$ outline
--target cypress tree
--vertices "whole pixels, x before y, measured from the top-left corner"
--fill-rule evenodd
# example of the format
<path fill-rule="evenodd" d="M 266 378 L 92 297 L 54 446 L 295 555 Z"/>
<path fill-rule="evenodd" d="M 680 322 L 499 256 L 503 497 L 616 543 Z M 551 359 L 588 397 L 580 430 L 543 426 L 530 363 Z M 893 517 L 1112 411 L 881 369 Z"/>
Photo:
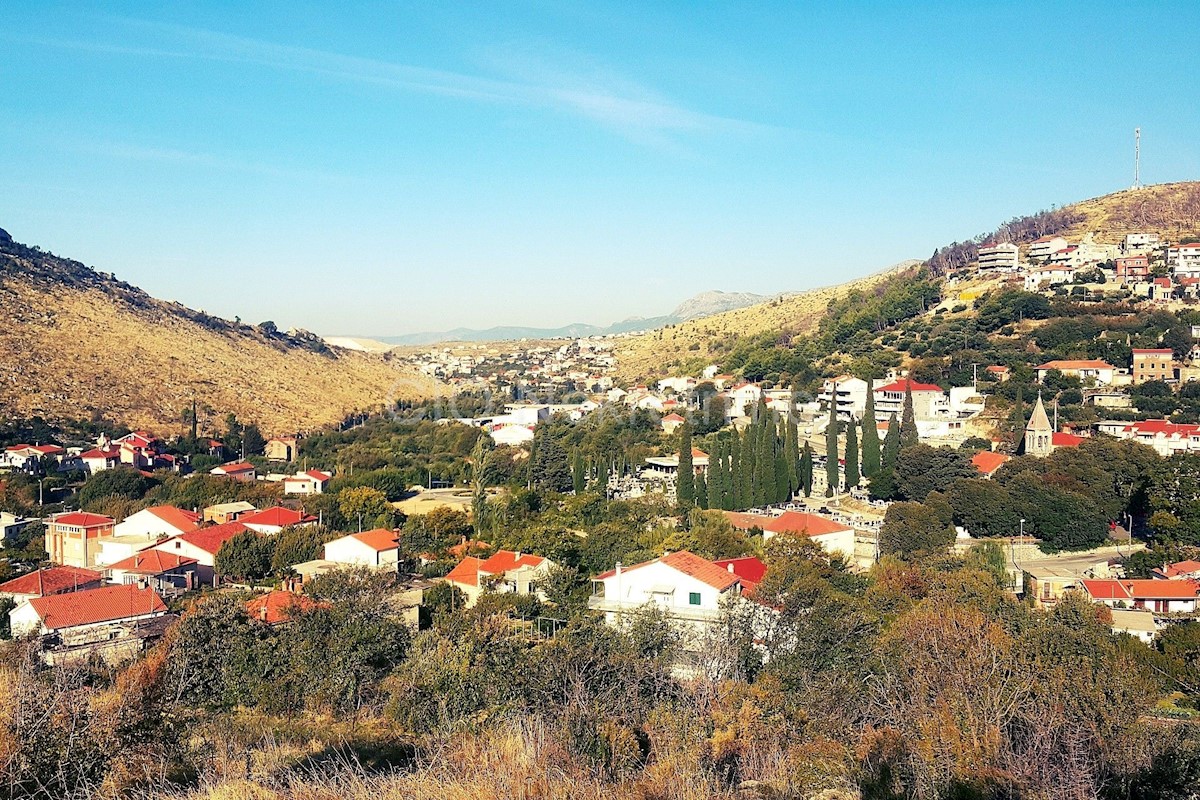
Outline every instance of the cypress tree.
<path fill-rule="evenodd" d="M 895 487 L 894 472 L 897 458 L 900 448 L 900 437 L 898 421 L 894 412 L 890 417 L 888 425 L 888 431 L 884 441 L 880 469 L 876 476 L 872 478 L 870 488 L 871 496 L 877 499 L 890 500 L 895 496 Z"/>
<path fill-rule="evenodd" d="M 814 465 L 812 448 L 807 440 L 803 447 L 798 468 L 800 481 L 800 485 L 805 497 L 811 496 L 813 483 Z"/>
<path fill-rule="evenodd" d="M 751 476 L 753 462 L 752 449 L 748 433 L 735 436 L 737 458 L 736 462 L 737 468 L 734 476 L 735 484 L 735 510 L 743 510 L 749 508 L 753 503 Z"/>
<path fill-rule="evenodd" d="M 798 429 L 794 414 L 795 403 L 794 398 L 791 405 L 792 410 L 786 422 L 784 455 L 786 460 L 788 471 L 788 494 L 793 495 L 800 490 Z"/>
<path fill-rule="evenodd" d="M 826 496 L 832 496 L 839 484 L 837 436 L 837 424 L 836 413 L 831 409 L 826 431 L 826 477 L 827 483 Z"/>
<path fill-rule="evenodd" d="M 773 436 L 773 426 L 764 405 L 760 408 L 761 413 L 757 426 L 755 452 L 754 504 L 759 507 L 770 503 L 774 493 L 775 479 L 774 475 Z"/>
<path fill-rule="evenodd" d="M 606 494 L 608 485 L 610 470 L 609 461 L 607 457 L 602 457 L 597 466 L 596 471 L 596 483 L 599 492 Z"/>
<path fill-rule="evenodd" d="M 578 449 L 574 451 L 572 462 L 572 466 L 573 488 L 576 495 L 580 495 L 585 491 L 586 485 L 586 478 L 583 457 Z"/>
<path fill-rule="evenodd" d="M 702 472 L 696 480 L 696 503 L 699 508 L 706 509 L 710 508 L 709 497 L 709 490 L 706 475 Z"/>
<path fill-rule="evenodd" d="M 723 454 L 720 478 L 721 484 L 720 490 L 721 494 L 719 508 L 726 510 L 734 510 L 734 497 L 732 463 L 732 446 L 728 437 L 724 437 L 721 441 Z"/>
<path fill-rule="evenodd" d="M 867 390 L 865 411 L 862 423 L 862 473 L 869 478 L 878 473 L 881 463 L 881 453 L 873 395 L 873 379 L 869 378 L 867 382 Z"/>
<path fill-rule="evenodd" d="M 901 447 L 907 447 L 919 443 L 919 435 L 916 423 L 912 397 L 911 378 L 906 378 L 906 387 L 904 401 L 902 409 L 902 418 L 900 428 L 900 441 Z"/>
<path fill-rule="evenodd" d="M 1018 385 L 1016 389 L 1013 417 L 1013 434 L 1014 452 L 1021 452 L 1023 449 L 1023 435 L 1026 425 L 1023 398 L 1023 390 L 1021 385 Z"/>
<path fill-rule="evenodd" d="M 846 440 L 845 472 L 847 489 L 857 487 L 860 482 L 859 459 L 858 439 L 855 421 L 852 417 L 847 427 Z"/>
<path fill-rule="evenodd" d="M 692 444 L 690 424 L 686 422 L 681 427 L 681 438 L 677 478 L 677 503 L 680 509 L 687 510 L 695 504 L 695 477 L 692 452 Z"/>

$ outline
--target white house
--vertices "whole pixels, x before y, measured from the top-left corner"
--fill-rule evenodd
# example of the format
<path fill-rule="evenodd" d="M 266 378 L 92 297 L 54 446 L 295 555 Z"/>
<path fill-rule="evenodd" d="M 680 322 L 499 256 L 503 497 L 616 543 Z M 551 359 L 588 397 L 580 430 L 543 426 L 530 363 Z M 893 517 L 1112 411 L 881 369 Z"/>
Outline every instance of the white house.
<path fill-rule="evenodd" d="M 316 525 L 319 521 L 317 517 L 306 514 L 302 511 L 294 510 L 279 505 L 271 508 L 241 517 L 237 521 L 244 526 L 263 534 L 276 534 L 286 527 L 302 527 Z"/>
<path fill-rule="evenodd" d="M 867 392 L 867 382 L 854 376 L 846 375 L 836 377 L 825 380 L 821 391 L 818 395 L 818 400 L 828 408 L 836 408 L 838 417 L 842 419 L 849 419 L 852 415 L 856 418 L 861 418 L 865 412 Z"/>
<path fill-rule="evenodd" d="M 1200 277 L 1200 243 L 1190 243 L 1186 244 L 1172 245 L 1167 248 L 1167 263 L 1177 277 Z"/>
<path fill-rule="evenodd" d="M 1011 271 L 1017 268 L 1019 261 L 1019 249 L 1017 245 L 1009 242 L 1002 243 L 987 243 L 980 246 L 978 252 L 978 265 L 981 270 L 994 270 Z"/>
<path fill-rule="evenodd" d="M 83 452 L 80 457 L 85 469 L 91 474 L 115 467 L 121 463 L 121 454 L 118 448 L 113 447 L 109 448 L 96 448 Z"/>
<path fill-rule="evenodd" d="M 467 555 L 444 579 L 465 594 L 467 607 L 474 605 L 481 593 L 489 589 L 499 593 L 534 594 L 544 599 L 544 594 L 537 588 L 537 581 L 543 579 L 555 565 L 550 560 L 540 556 L 518 552 L 500 550 L 485 560 Z"/>
<path fill-rule="evenodd" d="M 257 478 L 257 472 L 256 468 L 253 464 L 248 462 L 238 461 L 218 466 L 210 470 L 210 474 L 220 477 L 227 477 L 236 480 L 247 482 L 254 482 Z"/>
<path fill-rule="evenodd" d="M 119 537 L 128 536 L 167 537 L 189 532 L 199 527 L 200 514 L 166 505 L 147 508 L 133 514 L 114 526 L 114 536 Z"/>
<path fill-rule="evenodd" d="M 727 415 L 732 418 L 748 415 L 753 408 L 758 403 L 762 396 L 761 387 L 754 383 L 743 382 L 735 385 L 729 389 L 728 394 L 729 405 Z"/>
<path fill-rule="evenodd" d="M 1158 613 L 1194 613 L 1200 600 L 1200 583 L 1189 580 L 1169 580 L 1141 579 L 1129 580 L 1105 579 L 1101 580 L 1081 580 L 1080 587 L 1090 600 L 1114 608 L 1132 608 L 1149 610 Z"/>
<path fill-rule="evenodd" d="M 376 569 L 382 568 L 396 570 L 399 550 L 396 531 L 381 528 L 359 533 L 351 534 L 329 542 L 324 545 L 324 560 L 347 566 L 364 566 Z"/>
<path fill-rule="evenodd" d="M 1044 236 L 1037 239 L 1029 245 L 1027 252 L 1028 259 L 1033 260 L 1046 260 L 1053 253 L 1066 247 L 1068 244 L 1066 239 L 1060 236 Z"/>
<path fill-rule="evenodd" d="M 239 522 L 234 521 L 189 532 L 155 544 L 153 549 L 195 560 L 197 564 L 197 576 L 199 581 L 215 585 L 215 558 L 222 544 L 237 535 L 251 530 Z"/>
<path fill-rule="evenodd" d="M 65 644 L 72 641 L 90 640 L 109 638 L 113 627 L 164 615 L 168 609 L 153 589 L 121 584 L 27 600 L 9 612 L 12 636 L 59 634 Z"/>
<path fill-rule="evenodd" d="M 1048 372 L 1055 369 L 1064 375 L 1078 378 L 1084 382 L 1092 382 L 1096 385 L 1103 386 L 1112 384 L 1116 368 L 1104 361 L 1095 359 L 1087 360 L 1057 360 L 1043 363 L 1035 368 L 1038 382 L 1043 382 Z"/>
<path fill-rule="evenodd" d="M 614 569 L 592 578 L 593 591 L 588 603 L 590 609 L 603 612 L 609 625 L 620 626 L 621 616 L 651 605 L 665 612 L 670 619 L 691 626 L 699 632 L 719 618 L 727 605 L 736 602 L 742 594 L 741 578 L 734 572 L 687 551 L 680 551 L 625 568 L 619 563 Z"/>
<path fill-rule="evenodd" d="M 313 469 L 284 478 L 283 485 L 285 494 L 302 495 L 319 494 L 323 493 L 332 478 L 332 474 L 319 470 Z"/>
<path fill-rule="evenodd" d="M 855 557 L 855 532 L 853 528 L 823 515 L 797 511 L 787 511 L 778 516 L 771 516 L 725 511 L 725 515 L 735 529 L 747 531 L 757 528 L 762 531 L 764 543 L 777 535 L 786 534 L 808 538 L 830 554 L 841 556 L 848 561 Z"/>
<path fill-rule="evenodd" d="M 924 384 L 905 378 L 876 388 L 874 394 L 875 414 L 877 421 L 885 421 L 894 412 L 899 420 L 902 414 L 906 390 L 911 389 L 914 416 L 916 420 L 930 420 L 948 415 L 950 411 L 949 401 L 940 386 L 932 384 Z"/>
<path fill-rule="evenodd" d="M 1075 267 L 1065 264 L 1055 264 L 1055 265 L 1032 268 L 1026 271 L 1024 282 L 1025 291 L 1035 291 L 1045 286 L 1050 286 L 1068 283 L 1074 280 L 1076 271 Z"/>

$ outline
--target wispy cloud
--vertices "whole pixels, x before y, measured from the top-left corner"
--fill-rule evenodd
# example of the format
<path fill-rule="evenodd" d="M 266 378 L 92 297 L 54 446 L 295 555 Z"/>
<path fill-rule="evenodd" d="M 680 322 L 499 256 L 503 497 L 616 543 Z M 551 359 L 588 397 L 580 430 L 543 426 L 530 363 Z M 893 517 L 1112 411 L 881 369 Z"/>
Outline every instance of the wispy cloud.
<path fill-rule="evenodd" d="M 657 95 L 628 81 L 566 75 L 547 70 L 544 77 L 552 80 L 492 78 L 276 43 L 198 28 L 140 20 L 123 20 L 126 26 L 156 34 L 155 46 L 131 46 L 75 40 L 45 40 L 42 44 L 107 53 L 251 64 L 266 68 L 310 74 L 405 91 L 454 97 L 480 102 L 535 108 L 546 108 L 588 120 L 633 139 L 659 142 L 676 134 L 706 132 L 746 132 L 769 128 L 758 123 L 697 111 Z"/>

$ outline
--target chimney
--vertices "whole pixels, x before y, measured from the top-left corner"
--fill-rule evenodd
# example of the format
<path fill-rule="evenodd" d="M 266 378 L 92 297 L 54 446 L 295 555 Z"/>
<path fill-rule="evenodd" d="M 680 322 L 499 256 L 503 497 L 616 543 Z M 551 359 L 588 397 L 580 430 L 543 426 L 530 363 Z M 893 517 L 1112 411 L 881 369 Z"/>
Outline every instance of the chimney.
<path fill-rule="evenodd" d="M 522 552 L 520 551 L 516 551 L 515 554 L 515 561 L 519 561 L 520 560 L 522 556 Z"/>
<path fill-rule="evenodd" d="M 619 577 L 622 573 L 622 564 L 618 561 L 615 566 L 615 576 Z"/>
<path fill-rule="evenodd" d="M 260 610 L 260 617 L 261 621 L 266 622 L 268 618 L 268 606 L 265 598 L 264 602 Z"/>
<path fill-rule="evenodd" d="M 727 566 L 728 572 L 733 573 L 735 572 L 733 563 L 729 563 Z"/>

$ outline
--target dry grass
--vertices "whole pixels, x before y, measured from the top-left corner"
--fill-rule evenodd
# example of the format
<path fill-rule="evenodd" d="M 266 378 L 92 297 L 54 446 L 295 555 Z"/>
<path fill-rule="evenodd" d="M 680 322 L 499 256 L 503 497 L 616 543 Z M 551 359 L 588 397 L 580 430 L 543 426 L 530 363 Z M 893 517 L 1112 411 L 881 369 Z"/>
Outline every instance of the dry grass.
<path fill-rule="evenodd" d="M 616 350 L 619 376 L 628 380 L 667 374 L 685 360 L 699 359 L 712 360 L 720 355 L 714 345 L 729 336 L 749 336 L 779 330 L 800 333 L 814 332 L 831 301 L 854 289 L 868 289 L 893 274 L 913 266 L 916 262 L 908 261 L 869 276 L 837 286 L 826 287 L 771 300 L 764 303 L 682 323 L 621 341 Z M 696 351 L 688 348 L 694 344 L 700 345 Z"/>
<path fill-rule="evenodd" d="M 249 333 L 214 331 L 176 312 L 172 305 L 156 301 L 137 307 L 98 289 L 26 281 L 18 276 L 4 282 L 5 325 L 0 326 L 0 413 L 22 417 L 40 415 L 49 419 L 84 418 L 97 414 L 130 426 L 150 428 L 162 433 L 181 430 L 181 412 L 194 397 L 220 415 L 233 411 L 243 421 L 258 423 L 268 433 L 303 431 L 342 419 L 347 412 L 375 408 L 395 399 L 425 396 L 438 392 L 437 384 L 398 369 L 380 356 L 339 350 L 336 359 Z"/>
<path fill-rule="evenodd" d="M 1066 208 L 1083 213 L 1084 219 L 1061 234 L 1072 241 L 1091 231 L 1099 243 L 1119 243 L 1128 232 L 1155 232 L 1164 237 L 1175 240 L 1185 236 L 1200 235 L 1200 182 L 1180 182 L 1149 186 L 1136 190 L 1126 190 L 1072 204 Z"/>

